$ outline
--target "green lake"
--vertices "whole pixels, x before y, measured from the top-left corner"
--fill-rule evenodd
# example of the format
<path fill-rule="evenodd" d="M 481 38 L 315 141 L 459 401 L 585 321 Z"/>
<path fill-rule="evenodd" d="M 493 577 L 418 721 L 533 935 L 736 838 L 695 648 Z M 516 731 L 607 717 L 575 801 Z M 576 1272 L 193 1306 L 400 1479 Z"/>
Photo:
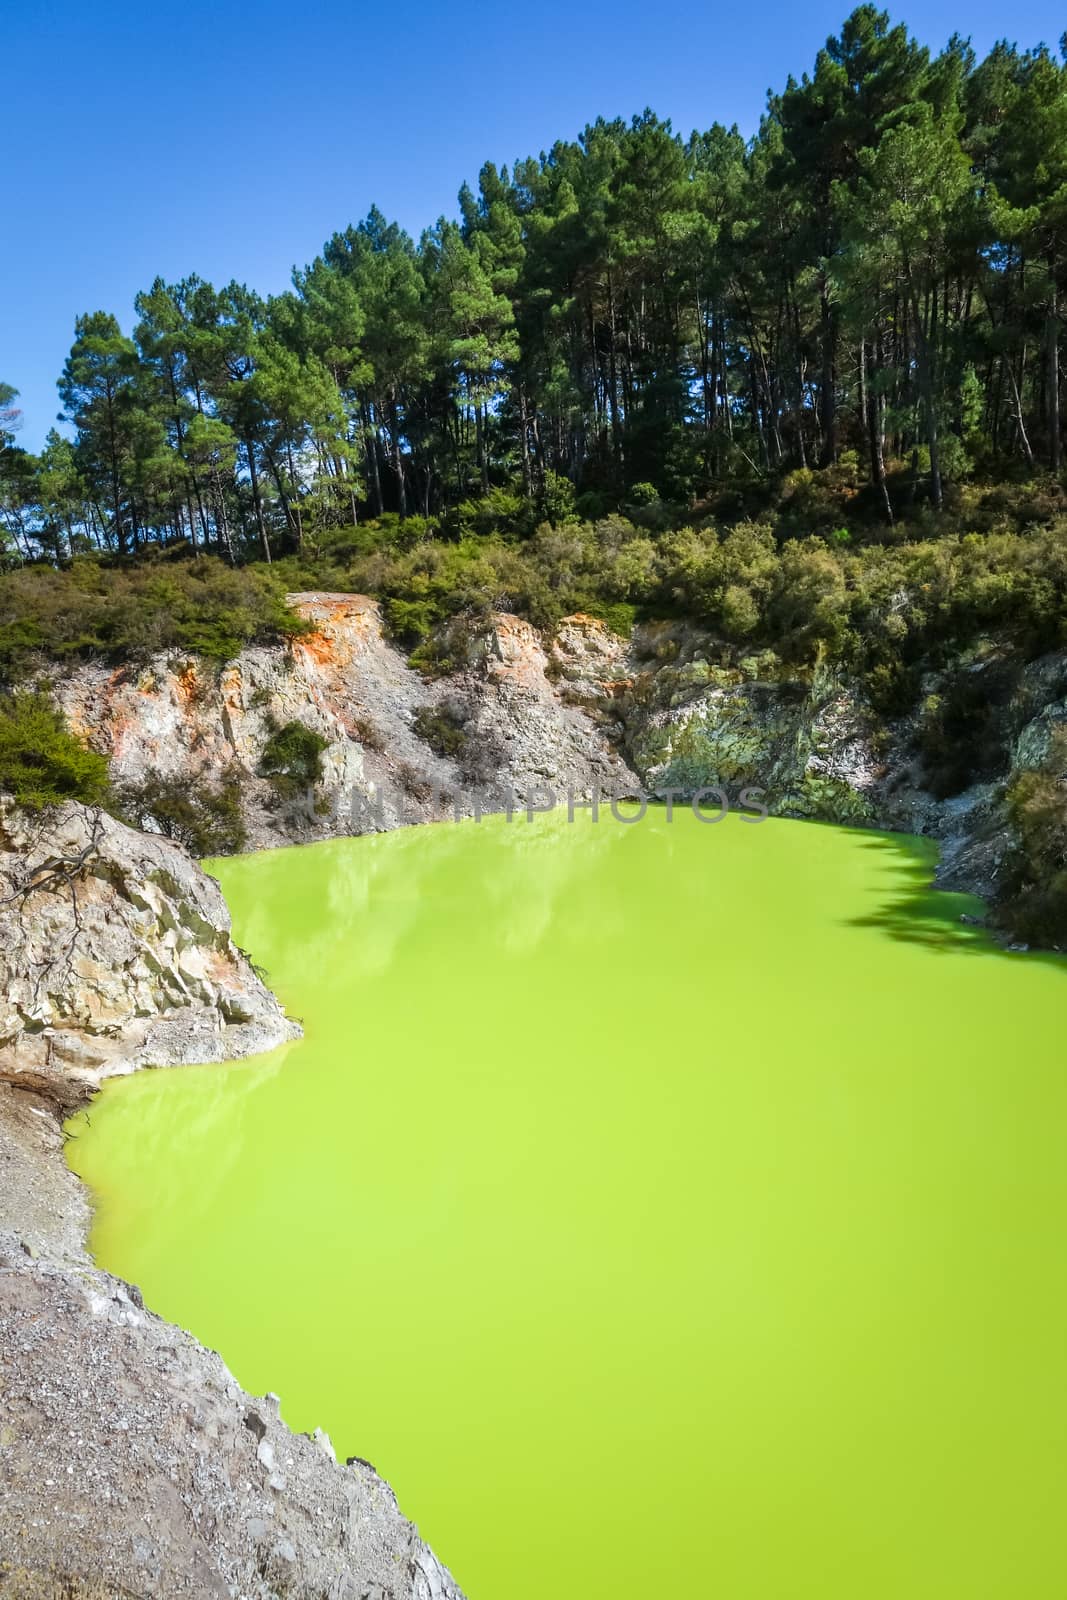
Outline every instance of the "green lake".
<path fill-rule="evenodd" d="M 75 1127 L 69 1156 L 97 1197 L 93 1247 L 100 1264 L 140 1284 L 150 1305 L 219 1350 L 247 1389 L 276 1392 L 294 1429 L 326 1428 L 339 1454 L 371 1459 L 472 1600 L 600 1600 L 719 1596 L 726 1600 L 1043 1600 L 1064 1592 L 1063 1492 L 1067 1444 L 1067 963 L 1002 953 L 959 917 L 975 903 L 929 890 L 934 848 L 920 841 L 786 821 L 702 823 L 683 809 L 630 825 L 557 816 L 436 826 L 212 862 L 232 908 L 236 936 L 307 1031 L 304 1039 L 247 1063 L 145 1073 L 110 1083 Z"/>

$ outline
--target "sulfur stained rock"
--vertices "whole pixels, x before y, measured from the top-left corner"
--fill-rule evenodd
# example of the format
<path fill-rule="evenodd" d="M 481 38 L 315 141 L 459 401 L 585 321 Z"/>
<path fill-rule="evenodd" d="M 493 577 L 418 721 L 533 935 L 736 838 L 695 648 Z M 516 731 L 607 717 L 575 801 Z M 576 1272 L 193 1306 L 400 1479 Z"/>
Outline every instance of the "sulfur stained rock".
<path fill-rule="evenodd" d="M 508 794 L 566 805 L 566 798 L 672 790 L 682 799 L 705 787 L 723 787 L 735 805 L 745 787 L 761 790 L 770 813 L 930 834 L 942 840 L 941 882 L 994 894 L 1010 824 L 999 783 L 982 782 L 944 803 L 926 791 L 916 743 L 919 711 L 888 722 L 865 701 L 862 684 L 844 671 L 787 666 L 769 649 L 743 656 L 698 627 L 678 619 L 644 622 L 625 640 L 588 614 L 563 618 L 550 638 L 514 614 L 451 621 L 446 628 L 447 677 L 426 680 L 386 634 L 377 602 L 365 596 L 309 591 L 289 600 L 314 629 L 285 649 L 248 649 L 220 672 L 201 662 L 160 657 L 142 670 L 81 666 L 57 679 L 56 694 L 76 729 L 109 758 L 117 782 L 139 784 L 155 772 L 197 785 L 230 768 L 240 772 L 240 806 L 250 846 L 270 846 L 502 809 Z M 1044 759 L 1054 726 L 1067 718 L 1067 662 L 1057 653 L 1026 666 L 1016 697 L 1003 710 L 1004 780 Z M 321 785 L 299 805 L 283 804 L 257 769 L 271 727 L 298 720 L 327 740 Z M 444 710 L 461 735 L 452 751 L 435 750 L 420 734 L 420 715 Z M 937 695 L 945 674 L 931 673 L 922 693 Z"/>
<path fill-rule="evenodd" d="M 471 628 L 455 669 L 446 679 L 427 680 L 386 636 L 377 602 L 359 595 L 310 592 L 289 596 L 291 605 L 315 628 L 284 649 L 250 648 L 220 671 L 204 663 L 160 657 L 140 671 L 83 665 L 58 680 L 55 693 L 74 730 L 107 757 L 119 785 L 140 785 L 153 775 L 208 785 L 226 770 L 239 772 L 241 813 L 251 847 L 266 847 L 424 821 L 474 810 L 475 796 L 511 789 L 523 797 L 532 786 L 549 784 L 557 795 L 632 787 L 632 777 L 605 731 L 562 693 L 555 679 L 568 659 L 587 661 L 586 682 L 599 665 L 621 674 L 627 646 L 590 617 L 568 619 L 551 654 L 538 631 L 518 617 L 502 614 Z M 257 769 L 271 729 L 296 720 L 325 739 L 322 780 L 313 794 L 284 802 Z M 448 758 L 434 751 L 417 730 L 418 712 L 447 702 L 465 706 L 464 755 Z"/>

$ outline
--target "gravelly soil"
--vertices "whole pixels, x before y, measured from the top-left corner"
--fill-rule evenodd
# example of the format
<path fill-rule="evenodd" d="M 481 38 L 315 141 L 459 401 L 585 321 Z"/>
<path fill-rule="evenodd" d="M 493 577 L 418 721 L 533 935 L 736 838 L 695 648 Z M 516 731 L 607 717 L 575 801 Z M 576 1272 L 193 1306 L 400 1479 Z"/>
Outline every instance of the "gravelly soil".
<path fill-rule="evenodd" d="M 28 1092 L 0 1084 L 0 1595 L 24 1597 L 182 1596 L 303 1597 L 327 1600 L 461 1600 L 459 1589 L 400 1512 L 388 1486 L 365 1463 L 339 1466 L 325 1437 L 294 1436 L 278 1418 L 276 1400 L 244 1394 L 219 1357 L 144 1308 L 138 1290 L 92 1267 L 82 1250 L 87 1209 L 81 1187 L 63 1163 L 59 1125 L 47 1104 Z"/>

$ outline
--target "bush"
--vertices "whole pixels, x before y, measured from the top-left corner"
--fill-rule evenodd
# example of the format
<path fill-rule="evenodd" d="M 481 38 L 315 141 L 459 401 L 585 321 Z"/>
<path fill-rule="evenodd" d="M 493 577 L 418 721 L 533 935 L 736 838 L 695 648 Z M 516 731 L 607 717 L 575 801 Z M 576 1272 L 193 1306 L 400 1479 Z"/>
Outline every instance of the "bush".
<path fill-rule="evenodd" d="M 428 705 L 418 708 L 413 719 L 413 728 L 418 737 L 424 741 L 437 756 L 456 760 L 463 752 L 468 739 L 463 726 L 469 715 L 469 709 L 457 700 L 446 700 L 436 707 Z"/>
<path fill-rule="evenodd" d="M 600 490 L 587 490 L 577 497 L 575 504 L 575 514 L 583 521 L 597 521 L 605 515 L 608 509 L 608 499 Z"/>
<path fill-rule="evenodd" d="M 360 717 L 354 720 L 352 724 L 352 732 L 357 741 L 365 748 L 377 753 L 383 753 L 385 749 L 385 738 L 377 725 L 369 719 Z"/>
<path fill-rule="evenodd" d="M 34 565 L 0 576 L 0 676 L 10 683 L 26 678 L 42 654 L 59 659 L 100 656 L 116 660 L 142 659 L 156 651 L 179 650 L 224 663 L 250 643 L 276 643 L 309 630 L 309 625 L 289 610 L 273 576 L 257 566 L 235 569 L 210 556 L 175 561 L 156 554 L 135 568 L 111 569 L 96 559 L 79 558 L 66 570 Z"/>
<path fill-rule="evenodd" d="M 240 803 L 241 780 L 239 770 L 233 767 L 226 770 L 217 784 L 192 782 L 187 778 L 152 776 L 142 784 L 127 786 L 119 792 L 119 807 L 124 818 L 133 826 L 157 832 L 181 845 L 196 857 L 236 854 L 243 850 L 247 841 Z"/>
<path fill-rule="evenodd" d="M 385 618 L 391 632 L 399 641 L 410 645 L 425 642 L 439 618 L 438 609 L 429 598 L 410 600 L 398 597 L 388 597 L 384 605 Z"/>
<path fill-rule="evenodd" d="M 580 604 L 578 609 L 602 622 L 609 631 L 624 639 L 630 638 L 637 620 L 638 609 L 635 605 L 622 601 L 612 603 L 601 600 L 590 599 L 588 602 Z"/>
<path fill-rule="evenodd" d="M 766 613 L 782 568 L 772 527 L 764 523 L 740 522 L 723 538 L 714 529 L 702 530 L 684 529 L 661 542 L 660 568 L 665 595 L 676 608 L 693 616 L 730 640 L 741 642 L 760 632 L 770 634 Z"/>
<path fill-rule="evenodd" d="M 543 515 L 552 526 L 558 526 L 574 518 L 575 514 L 576 496 L 574 486 L 568 478 L 549 469 L 545 474 L 540 497 L 540 504 Z"/>
<path fill-rule="evenodd" d="M 785 659 L 812 661 L 822 652 L 837 654 L 846 630 L 849 602 L 845 570 L 838 556 L 818 538 L 804 541 L 791 540 L 783 547 L 767 611 L 767 620 L 778 649 Z"/>
<path fill-rule="evenodd" d="M 404 791 L 417 801 L 424 802 L 432 798 L 436 792 L 434 783 L 428 776 L 410 763 L 401 761 L 396 768 L 396 775 Z M 441 799 L 448 798 L 442 794 Z"/>
<path fill-rule="evenodd" d="M 868 701 L 876 713 L 890 720 L 905 716 L 913 707 L 919 694 L 921 679 L 917 669 L 897 660 L 889 659 L 873 663 L 861 679 Z"/>
<path fill-rule="evenodd" d="M 269 779 L 280 796 L 290 798 L 314 788 L 323 777 L 322 754 L 330 742 L 325 737 L 294 720 L 272 730 L 264 746 L 259 763 L 259 774 Z"/>
<path fill-rule="evenodd" d="M 46 695 L 25 691 L 0 697 L 0 790 L 21 805 L 38 810 L 72 800 L 92 805 L 106 801 L 109 789 L 107 759 L 85 747 L 70 731 L 64 719 Z"/>
<path fill-rule="evenodd" d="M 508 489 L 491 487 L 486 493 L 476 498 L 469 498 L 457 505 L 449 520 L 463 537 L 491 537 L 502 533 L 517 536 L 527 533 L 530 529 L 531 509 L 529 501 L 520 493 Z"/>
<path fill-rule="evenodd" d="M 1067 948 L 1067 729 L 1060 728 L 1053 734 L 1047 759 L 1040 769 L 1019 774 L 1007 791 L 1008 812 L 1018 842 L 1008 861 L 996 916 L 1003 927 L 1030 943 L 1058 948 Z"/>

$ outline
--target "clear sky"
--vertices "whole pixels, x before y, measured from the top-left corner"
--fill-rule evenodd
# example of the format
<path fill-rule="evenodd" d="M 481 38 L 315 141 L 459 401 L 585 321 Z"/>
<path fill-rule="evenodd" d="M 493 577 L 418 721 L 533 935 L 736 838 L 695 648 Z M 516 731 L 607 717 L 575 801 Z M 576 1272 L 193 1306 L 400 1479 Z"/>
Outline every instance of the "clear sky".
<path fill-rule="evenodd" d="M 454 209 L 457 190 L 488 159 L 508 164 L 576 133 L 599 114 L 629 116 L 649 105 L 683 133 L 721 121 L 755 131 L 767 89 L 804 70 L 850 9 L 848 0 L 650 3 L 646 0 L 467 0 L 455 6 L 430 0 L 172 0 L 0 0 L 0 105 L 3 109 L 5 223 L 0 258 L 0 378 L 19 387 L 25 420 L 19 442 L 38 448 L 59 407 L 54 388 L 78 313 L 110 309 L 130 331 L 133 295 L 159 274 L 172 281 L 194 271 L 217 283 L 239 278 L 266 294 L 286 288 L 291 267 L 313 258 L 330 233 L 364 216 L 373 202 L 413 232 Z M 936 47 L 958 30 L 982 52 L 999 37 L 1055 46 L 1067 23 L 1061 0 L 915 0 L 891 11 Z"/>

